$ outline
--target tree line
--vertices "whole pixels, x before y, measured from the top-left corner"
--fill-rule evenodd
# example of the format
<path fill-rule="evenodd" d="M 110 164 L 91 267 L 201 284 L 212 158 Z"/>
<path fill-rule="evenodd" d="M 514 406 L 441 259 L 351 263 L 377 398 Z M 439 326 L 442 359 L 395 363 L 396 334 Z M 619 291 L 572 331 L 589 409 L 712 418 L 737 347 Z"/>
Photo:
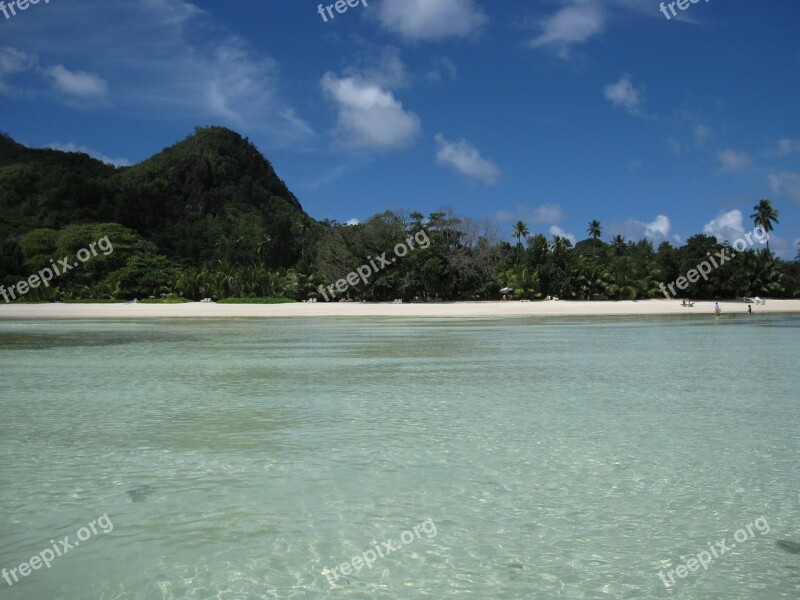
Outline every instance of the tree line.
<path fill-rule="evenodd" d="M 617 235 L 608 243 L 601 240 L 602 224 L 597 220 L 590 221 L 586 239 L 574 245 L 565 237 L 532 234 L 521 220 L 512 227 L 516 245 L 503 240 L 495 222 L 456 215 L 450 208 L 424 216 L 420 212 L 385 211 L 356 226 L 329 221 L 305 227 L 301 220 L 289 234 L 298 258 L 288 267 L 269 259 L 274 249 L 268 234 L 254 230 L 248 218 L 236 219 L 216 237 L 201 262 L 169 255 L 134 229 L 115 223 L 69 225 L 61 229 L 39 228 L 4 243 L 0 264 L 0 282 L 9 285 L 39 270 L 53 258 L 70 257 L 93 241 L 107 235 L 114 245 L 113 255 L 96 257 L 58 280 L 51 287 L 32 290 L 25 299 L 44 301 L 79 299 L 184 298 L 191 300 L 237 298 L 323 299 L 319 289 L 341 279 L 371 258 L 391 251 L 395 245 L 424 228 L 431 242 L 429 247 L 415 250 L 375 275 L 367 285 L 355 285 L 345 294 L 352 301 L 442 301 L 499 299 L 501 288 L 511 287 L 514 299 L 538 300 L 552 295 L 564 299 L 595 300 L 663 298 L 660 283 L 674 281 L 714 253 L 732 250 L 730 243 L 702 233 L 691 237 L 679 248 L 664 240 L 656 249 L 648 239 L 633 241 Z M 686 289 L 685 296 L 699 299 L 762 296 L 776 298 L 800 297 L 800 262 L 777 259 L 768 247 L 748 249 Z M 768 199 L 755 206 L 752 221 L 769 233 L 774 230 L 779 215 Z"/>

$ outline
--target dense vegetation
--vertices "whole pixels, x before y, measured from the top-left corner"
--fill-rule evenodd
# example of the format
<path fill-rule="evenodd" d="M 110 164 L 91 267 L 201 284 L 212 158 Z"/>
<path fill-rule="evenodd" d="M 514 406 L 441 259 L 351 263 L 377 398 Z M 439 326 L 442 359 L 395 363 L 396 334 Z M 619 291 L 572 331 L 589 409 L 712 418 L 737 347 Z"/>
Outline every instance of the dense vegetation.
<path fill-rule="evenodd" d="M 710 236 L 696 235 L 679 248 L 663 242 L 656 250 L 649 241 L 627 241 L 618 236 L 609 244 L 600 240 L 603 225 L 594 219 L 587 230 L 589 238 L 573 246 L 567 239 L 531 235 L 523 222 L 514 225 L 515 245 L 502 241 L 494 225 L 444 211 L 431 214 L 385 212 L 356 227 L 312 220 L 267 161 L 247 140 L 225 128 L 200 128 L 192 136 L 133 167 L 114 168 L 83 154 L 25 148 L 6 136 L 0 136 L 0 282 L 8 288 L 67 256 L 72 263 L 77 252 L 107 235 L 114 252 L 101 253 L 44 286 L 29 291 L 24 300 L 120 299 L 141 298 L 235 299 L 252 302 L 322 298 L 318 287 L 330 285 L 384 252 L 391 260 L 395 246 L 423 229 L 431 245 L 420 246 L 343 295 L 354 300 L 415 300 L 498 299 L 500 289 L 510 285 L 516 298 L 629 299 L 663 297 L 659 282 L 670 283 L 727 246 Z M 680 294 L 694 298 L 749 296 L 800 297 L 800 264 L 777 259 L 766 249 L 744 251 Z M 778 222 L 778 213 L 767 200 L 754 208 L 753 221 L 770 231 Z"/>
<path fill-rule="evenodd" d="M 500 240 L 488 222 L 479 223 L 447 213 L 434 213 L 424 223 L 431 240 L 430 248 L 414 250 L 365 286 L 357 287 L 354 298 L 385 300 L 392 298 L 455 299 L 497 299 L 501 288 L 508 286 L 514 288 L 513 297 L 521 299 L 539 299 L 549 296 L 584 300 L 664 298 L 660 283 L 671 283 L 724 249 L 727 257 L 733 249 L 710 236 L 701 234 L 689 238 L 686 244 L 677 248 L 664 241 L 656 250 L 650 241 L 627 241 L 618 235 L 610 244 L 600 241 L 601 229 L 600 221 L 592 221 L 587 231 L 591 237 L 574 245 L 561 236 L 549 240 L 540 234 L 530 236 L 524 222 L 514 226 L 515 246 Z M 677 296 L 695 298 L 731 298 L 743 296 L 800 297 L 800 263 L 775 260 L 766 249 L 740 252 L 712 271 L 707 281 L 701 278 Z M 364 257 L 392 249 L 395 243 L 423 227 L 423 216 L 415 212 L 405 216 L 388 211 L 357 227 L 334 227 L 324 235 L 318 248 L 318 268 L 326 281 L 333 281 L 365 262 Z"/>

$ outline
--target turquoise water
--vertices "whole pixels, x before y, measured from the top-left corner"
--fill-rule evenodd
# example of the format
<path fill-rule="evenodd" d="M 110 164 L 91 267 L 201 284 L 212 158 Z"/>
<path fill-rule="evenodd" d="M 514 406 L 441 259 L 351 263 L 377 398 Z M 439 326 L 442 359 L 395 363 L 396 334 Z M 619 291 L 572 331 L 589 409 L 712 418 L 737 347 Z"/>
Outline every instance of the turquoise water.
<path fill-rule="evenodd" d="M 0 322 L 0 568 L 12 569 L 106 513 L 114 530 L 101 531 L 12 586 L 0 578 L 0 599 L 474 598 L 479 599 L 568 598 L 778 599 L 800 597 L 800 556 L 778 547 L 776 540 L 800 540 L 800 316 L 725 318 L 443 320 L 201 320 Z M 658 574 L 682 563 L 763 516 L 768 525 L 707 566 L 665 588 Z M 417 536 L 387 556 L 331 584 L 323 573 L 386 541 L 397 542 L 417 525 Z"/>

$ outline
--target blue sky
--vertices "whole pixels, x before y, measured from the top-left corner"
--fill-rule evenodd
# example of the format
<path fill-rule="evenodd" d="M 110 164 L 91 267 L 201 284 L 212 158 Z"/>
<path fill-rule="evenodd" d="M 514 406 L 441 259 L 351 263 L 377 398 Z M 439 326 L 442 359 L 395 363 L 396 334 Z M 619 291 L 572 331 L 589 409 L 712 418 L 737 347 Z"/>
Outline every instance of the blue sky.
<path fill-rule="evenodd" d="M 459 214 L 495 220 L 503 236 L 510 239 L 512 223 L 521 218 L 531 231 L 584 238 L 589 219 L 601 220 L 606 241 L 614 235 L 678 243 L 703 230 L 730 241 L 754 227 L 748 216 L 759 199 L 770 198 L 781 216 L 770 246 L 783 257 L 794 257 L 800 238 L 800 3 L 795 0 L 701 0 L 667 19 L 652 0 L 366 0 L 324 21 L 315 2 L 304 0 L 48 0 L 5 17 L 0 11 L 0 129 L 28 146 L 79 150 L 118 164 L 133 164 L 188 136 L 196 125 L 225 125 L 247 136 L 265 154 L 313 218 L 359 221 L 390 207 L 428 212 L 450 205 Z"/>

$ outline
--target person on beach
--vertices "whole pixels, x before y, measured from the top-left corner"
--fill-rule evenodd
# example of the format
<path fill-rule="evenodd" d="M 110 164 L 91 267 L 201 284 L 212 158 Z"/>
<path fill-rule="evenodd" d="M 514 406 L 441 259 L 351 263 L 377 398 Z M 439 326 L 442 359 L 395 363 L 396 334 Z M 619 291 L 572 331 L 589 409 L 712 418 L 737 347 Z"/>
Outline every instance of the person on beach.
<path fill-rule="evenodd" d="M 748 307 L 748 314 L 752 314 L 752 308 L 749 304 Z"/>
<path fill-rule="evenodd" d="M 715 302 L 714 313 L 717 318 L 718 317 L 720 316 L 721 312 L 718 302 L 716 304 Z"/>

